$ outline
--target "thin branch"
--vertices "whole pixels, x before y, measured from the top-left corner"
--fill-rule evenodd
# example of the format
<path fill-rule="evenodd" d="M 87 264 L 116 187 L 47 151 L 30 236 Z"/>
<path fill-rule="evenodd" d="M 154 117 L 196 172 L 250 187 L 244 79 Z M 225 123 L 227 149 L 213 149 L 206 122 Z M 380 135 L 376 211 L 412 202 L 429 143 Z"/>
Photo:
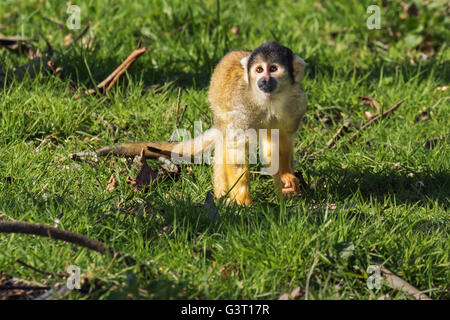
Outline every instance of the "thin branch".
<path fill-rule="evenodd" d="M 5 221 L 7 222 L 0 221 L 0 233 L 17 233 L 37 235 L 48 237 L 52 239 L 60 240 L 76 244 L 101 253 L 102 254 L 109 252 L 119 257 L 123 256 L 127 264 L 135 264 L 136 262 L 134 259 L 120 252 L 115 250 L 104 243 L 84 236 L 73 232 L 56 228 L 51 226 L 20 221 Z"/>
<path fill-rule="evenodd" d="M 350 136 L 348 140 L 350 141 L 354 139 L 359 133 L 359 132 L 364 130 L 374 123 L 378 122 L 381 118 L 383 118 L 389 114 L 390 113 L 396 110 L 404 101 L 403 99 L 402 99 L 391 107 L 385 111 L 384 111 L 382 115 L 379 115 L 379 114 L 370 119 L 362 126 L 358 132 L 356 132 Z"/>
<path fill-rule="evenodd" d="M 54 295 L 61 299 L 67 295 L 68 295 L 69 291 L 68 287 L 64 284 L 65 285 L 61 285 L 54 287 L 56 288 L 51 288 L 46 292 L 33 299 L 34 300 L 51 300 L 55 299 L 53 297 Z"/>
<path fill-rule="evenodd" d="M 12 286 L 6 285 L 1 285 L 0 287 L 0 291 L 13 290 L 47 290 L 51 288 L 48 286 L 37 286 L 19 285 L 10 285 Z"/>
<path fill-rule="evenodd" d="M 65 278 L 68 277 L 64 274 L 60 274 L 60 273 L 55 274 L 51 272 L 46 271 L 38 269 L 24 262 L 19 259 L 16 259 L 16 262 L 27 268 L 28 268 L 34 271 L 45 275 L 49 275 L 54 277 L 56 276 L 61 278 Z"/>
<path fill-rule="evenodd" d="M 188 106 L 186 103 L 179 119 L 177 120 L 176 127 L 180 127 L 179 126 L 182 121 L 186 110 Z"/>
<path fill-rule="evenodd" d="M 311 268 L 307 277 L 305 289 L 305 300 L 308 300 L 309 296 L 309 288 L 310 280 L 312 276 L 314 269 L 318 261 L 319 248 L 319 244 L 318 243 L 314 258 Z"/>
<path fill-rule="evenodd" d="M 344 132 L 348 131 L 348 123 L 344 123 L 333 136 L 327 143 L 326 145 L 330 148 L 334 146 L 337 140 L 338 140 L 343 136 Z"/>
<path fill-rule="evenodd" d="M 83 37 L 89 29 L 90 28 L 90 24 L 88 23 L 73 41 L 66 46 L 65 50 L 68 51 L 74 43 L 76 43 L 79 39 Z"/>
<path fill-rule="evenodd" d="M 53 227 L 46 225 L 39 224 L 20 221 L 9 221 L 5 222 L 0 222 L 0 233 L 17 233 L 30 234 L 44 236 L 54 239 L 61 240 L 79 245 L 104 254 L 109 247 L 105 244 L 96 240 L 74 233 L 70 231 L 63 230 Z"/>
<path fill-rule="evenodd" d="M 96 86 L 100 89 L 105 89 L 106 86 L 106 91 L 110 91 L 112 87 L 121 75 L 138 59 L 141 55 L 147 51 L 147 48 L 143 47 L 145 48 L 139 48 L 133 51 L 120 66 L 115 69 L 106 79 Z"/>
<path fill-rule="evenodd" d="M 401 278 L 391 272 L 391 271 L 384 267 L 381 267 L 381 271 L 384 279 L 390 286 L 397 289 L 410 294 L 413 295 L 416 300 L 432 300 L 427 295 L 423 293 L 418 289 L 413 286 Z"/>
<path fill-rule="evenodd" d="M 379 114 L 371 118 L 355 132 L 345 140 L 350 144 L 359 134 L 370 126 L 394 111 L 405 101 L 402 99 L 391 107 L 385 111 L 384 111 L 382 115 Z M 327 142 L 327 146 L 321 149 L 310 154 L 308 158 L 312 161 L 315 160 L 316 156 L 324 152 L 328 149 L 334 149 L 336 146 L 335 142 L 342 136 L 342 133 L 349 127 L 344 123 L 333 136 L 334 137 Z"/>

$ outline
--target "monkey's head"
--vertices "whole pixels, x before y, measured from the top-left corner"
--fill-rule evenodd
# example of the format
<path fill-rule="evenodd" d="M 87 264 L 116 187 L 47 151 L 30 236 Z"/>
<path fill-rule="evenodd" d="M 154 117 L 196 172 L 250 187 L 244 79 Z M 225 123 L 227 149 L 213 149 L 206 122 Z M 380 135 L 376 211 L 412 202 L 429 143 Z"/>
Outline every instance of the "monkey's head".
<path fill-rule="evenodd" d="M 302 80 L 304 69 L 306 64 L 303 59 L 294 55 L 290 49 L 281 45 L 276 42 L 267 42 L 252 51 L 249 56 L 242 59 L 241 63 L 244 69 L 244 79 L 249 85 L 254 93 L 260 98 L 266 99 L 279 94 L 283 92 Z"/>

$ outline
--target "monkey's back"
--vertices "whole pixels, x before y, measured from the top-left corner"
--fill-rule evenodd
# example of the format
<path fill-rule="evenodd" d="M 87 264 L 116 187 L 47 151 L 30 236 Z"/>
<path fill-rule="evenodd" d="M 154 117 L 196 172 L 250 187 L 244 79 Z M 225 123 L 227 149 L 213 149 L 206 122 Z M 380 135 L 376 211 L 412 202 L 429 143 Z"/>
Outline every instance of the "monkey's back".
<path fill-rule="evenodd" d="M 246 86 L 243 76 L 244 70 L 240 62 L 244 57 L 248 56 L 251 51 L 243 50 L 231 51 L 223 57 L 216 67 L 211 78 L 208 97 L 211 108 L 214 114 L 219 113 L 227 112 L 232 110 L 236 93 L 242 90 L 242 86 Z"/>

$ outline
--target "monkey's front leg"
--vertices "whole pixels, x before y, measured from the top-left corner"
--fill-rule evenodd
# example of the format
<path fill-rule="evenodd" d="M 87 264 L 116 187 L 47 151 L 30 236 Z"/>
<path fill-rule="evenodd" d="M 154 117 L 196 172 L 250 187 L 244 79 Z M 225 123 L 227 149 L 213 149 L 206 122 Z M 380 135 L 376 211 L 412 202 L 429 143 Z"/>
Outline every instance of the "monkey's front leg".
<path fill-rule="evenodd" d="M 292 194 L 296 195 L 300 193 L 299 184 L 298 178 L 294 175 L 293 164 L 293 144 L 292 139 L 284 135 L 280 135 L 279 152 L 279 170 L 278 174 L 274 176 L 275 182 L 275 187 L 279 190 L 281 185 L 283 194 Z"/>
<path fill-rule="evenodd" d="M 285 194 L 293 194 L 297 195 L 300 191 L 298 178 L 293 174 L 293 167 L 292 163 L 293 159 L 293 143 L 292 138 L 290 135 L 279 130 L 277 135 L 272 136 L 272 131 L 268 130 L 268 134 L 264 138 L 264 135 L 260 138 L 263 155 L 268 163 L 268 167 L 274 178 L 275 188 L 276 192 L 280 195 Z"/>
<path fill-rule="evenodd" d="M 214 193 L 217 199 L 228 194 L 228 198 L 240 205 L 251 205 L 249 182 L 249 174 L 247 158 L 247 148 L 240 145 L 239 147 L 224 143 L 220 150 L 216 149 L 213 166 Z"/>

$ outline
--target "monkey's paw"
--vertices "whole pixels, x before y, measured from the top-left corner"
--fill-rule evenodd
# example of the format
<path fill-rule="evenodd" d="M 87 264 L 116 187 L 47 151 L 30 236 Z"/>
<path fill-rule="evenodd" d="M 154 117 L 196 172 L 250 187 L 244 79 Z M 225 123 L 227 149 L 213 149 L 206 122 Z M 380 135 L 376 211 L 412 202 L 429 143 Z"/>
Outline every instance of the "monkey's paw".
<path fill-rule="evenodd" d="M 252 203 L 251 199 L 249 195 L 241 195 L 243 196 L 237 195 L 239 196 L 236 196 L 235 200 L 238 205 L 245 206 L 250 206 Z"/>
<path fill-rule="evenodd" d="M 283 185 L 282 192 L 284 194 L 291 194 L 298 195 L 300 192 L 299 185 L 299 181 L 297 177 L 290 173 L 285 173 L 280 176 Z"/>

